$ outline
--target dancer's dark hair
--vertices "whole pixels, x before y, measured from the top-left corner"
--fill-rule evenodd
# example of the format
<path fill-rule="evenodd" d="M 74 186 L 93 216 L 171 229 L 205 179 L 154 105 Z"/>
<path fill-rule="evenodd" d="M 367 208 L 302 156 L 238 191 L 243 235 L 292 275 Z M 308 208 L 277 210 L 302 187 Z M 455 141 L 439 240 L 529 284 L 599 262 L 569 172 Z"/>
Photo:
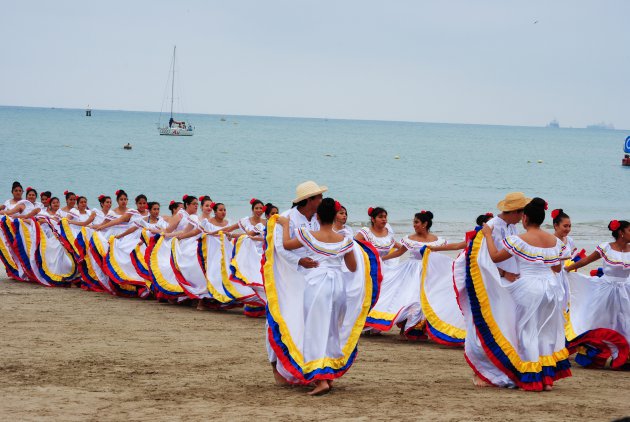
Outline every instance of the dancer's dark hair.
<path fill-rule="evenodd" d="M 432 226 L 433 212 L 429 211 L 422 210 L 421 212 L 417 213 L 416 213 L 414 217 L 423 223 L 427 223 L 427 231 L 429 231 Z"/>
<path fill-rule="evenodd" d="M 523 214 L 527 216 L 529 223 L 535 225 L 540 226 L 544 222 L 545 216 L 545 211 L 547 207 L 547 203 L 543 198 L 535 197 L 525 206 L 523 210 Z"/>
<path fill-rule="evenodd" d="M 115 194 L 116 196 L 116 200 L 119 201 L 121 197 L 122 197 L 124 196 L 128 198 L 128 194 L 122 189 L 118 189 L 120 190 L 116 190 Z"/>
<path fill-rule="evenodd" d="M 625 230 L 630 224 L 628 221 L 624 220 L 612 220 L 608 225 L 608 229 L 612 232 L 612 236 L 616 239 L 618 239 L 621 231 Z"/>
<path fill-rule="evenodd" d="M 337 211 L 336 205 L 335 204 L 335 200 L 332 198 L 324 198 L 318 206 L 317 210 L 317 214 L 321 223 L 324 224 L 333 224 Z"/>
<path fill-rule="evenodd" d="M 274 208 L 278 211 L 278 207 L 277 207 L 271 203 L 267 203 L 266 205 L 265 203 L 265 215 L 268 219 L 271 213 Z"/>
<path fill-rule="evenodd" d="M 566 218 L 570 218 L 561 208 L 560 209 L 556 209 L 552 210 L 551 215 L 551 216 L 553 220 L 553 225 L 555 226 L 560 224 L 562 220 Z"/>
<path fill-rule="evenodd" d="M 373 219 L 375 218 L 382 213 L 388 214 L 386 210 L 383 208 L 379 206 L 380 207 L 370 207 L 367 212 L 371 219 L 371 224 L 373 227 L 374 223 Z"/>
<path fill-rule="evenodd" d="M 187 194 L 182 197 L 182 200 L 185 207 L 187 207 L 195 200 L 198 198 L 192 195 L 187 195 Z"/>
<path fill-rule="evenodd" d="M 488 212 L 488 213 L 480 215 L 476 218 L 476 224 L 477 226 L 481 226 L 485 223 L 486 223 L 495 216 L 492 213 Z"/>
<path fill-rule="evenodd" d="M 23 191 L 23 188 L 19 181 L 14 181 L 12 185 L 11 192 L 12 192 L 18 187 L 22 189 Z"/>

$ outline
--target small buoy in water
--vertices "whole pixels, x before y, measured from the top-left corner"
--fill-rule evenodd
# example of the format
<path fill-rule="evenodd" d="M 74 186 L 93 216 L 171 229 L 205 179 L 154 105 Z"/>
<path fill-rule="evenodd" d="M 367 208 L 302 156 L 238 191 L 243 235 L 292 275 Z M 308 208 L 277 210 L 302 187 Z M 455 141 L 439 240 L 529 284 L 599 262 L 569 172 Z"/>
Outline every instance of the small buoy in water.
<path fill-rule="evenodd" d="M 538 160 L 537 163 L 543 163 L 543 160 Z"/>
<path fill-rule="evenodd" d="M 333 155 L 328 153 L 323 155 L 327 156 L 325 157 L 333 157 Z"/>
<path fill-rule="evenodd" d="M 393 157 L 395 158 L 393 159 L 399 159 L 401 158 L 397 155 Z"/>
<path fill-rule="evenodd" d="M 132 149 L 132 145 L 129 143 L 127 143 L 127 144 L 123 146 L 123 149 L 127 150 L 131 150 Z"/>

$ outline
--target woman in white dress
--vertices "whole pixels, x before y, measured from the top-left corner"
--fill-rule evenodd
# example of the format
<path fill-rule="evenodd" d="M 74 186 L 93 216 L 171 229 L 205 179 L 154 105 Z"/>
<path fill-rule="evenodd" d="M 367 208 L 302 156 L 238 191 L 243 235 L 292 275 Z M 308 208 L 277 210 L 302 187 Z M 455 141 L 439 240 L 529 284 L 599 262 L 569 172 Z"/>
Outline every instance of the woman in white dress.
<path fill-rule="evenodd" d="M 465 357 L 474 372 L 474 384 L 480 386 L 490 385 L 534 391 L 551 391 L 554 381 L 571 375 L 568 358 L 569 353 L 565 346 L 563 304 L 565 293 L 561 270 L 563 260 L 569 256 L 565 246 L 560 240 L 540 228 L 545 218 L 546 202 L 540 198 L 534 198 L 524 207 L 522 221 L 526 233 L 519 235 L 511 235 L 503 240 L 504 249 L 498 250 L 492 237 L 492 228 L 487 225 L 476 235 L 467 249 L 464 258 L 456 261 L 454 267 L 454 275 L 466 324 Z M 516 258 L 520 275 L 513 283 L 500 276 L 496 264 L 513 256 Z"/>
<path fill-rule="evenodd" d="M 239 236 L 235 242 L 230 263 L 230 281 L 251 287 L 260 300 L 255 303 L 249 303 L 244 306 L 244 314 L 249 317 L 261 317 L 265 315 L 265 311 L 266 297 L 264 293 L 264 289 L 261 272 L 261 262 L 266 222 L 262 217 L 267 211 L 267 205 L 263 205 L 263 202 L 253 197 L 250 203 L 252 210 L 252 216 L 239 219 L 239 227 L 245 234 Z M 274 208 L 273 204 L 269 203 L 269 208 Z"/>
<path fill-rule="evenodd" d="M 168 226 L 160 232 L 154 246 L 150 251 L 148 264 L 150 269 L 152 286 L 158 290 L 154 293 L 158 300 L 166 299 L 173 303 L 185 301 L 188 297 L 177 278 L 176 271 L 172 261 L 172 253 L 173 241 L 178 234 L 188 230 L 189 226 L 192 226 L 191 222 L 198 223 L 197 214 L 199 202 L 196 196 L 185 194 L 182 199 L 183 201 L 183 208 L 170 218 Z M 177 209 L 176 203 L 173 203 L 173 209 Z"/>
<path fill-rule="evenodd" d="M 100 205 L 100 209 L 95 208 L 91 209 L 95 216 L 90 226 L 82 227 L 81 231 L 77 236 L 76 243 L 85 245 L 85 257 L 81 274 L 84 282 L 94 285 L 99 285 L 102 291 L 112 294 L 116 294 L 117 290 L 115 283 L 111 281 L 109 276 L 105 270 L 106 265 L 104 259 L 109 246 L 108 241 L 111 228 L 106 228 L 102 229 L 98 232 L 94 231 L 99 227 L 103 227 L 107 223 L 116 219 L 116 215 L 111 212 L 112 201 L 110 196 L 102 194 L 97 198 Z"/>
<path fill-rule="evenodd" d="M 167 228 L 168 224 L 164 218 L 160 214 L 160 204 L 157 202 L 148 202 L 147 207 L 149 214 L 147 217 L 133 221 L 141 230 L 140 240 L 134 249 L 131 254 L 132 263 L 136 269 L 137 273 L 145 280 L 146 289 L 145 297 L 148 297 L 149 292 L 155 293 L 157 289 L 153 286 L 150 268 L 148 264 L 151 250 L 155 244 L 157 233 Z"/>
<path fill-rule="evenodd" d="M 413 226 L 415 232 L 403 238 L 399 249 L 383 258 L 384 262 L 398 257 L 409 251 L 410 255 L 408 260 L 400 264 L 387 274 L 392 280 L 384 278 L 380 296 L 372 312 L 397 315 L 392 322 L 400 327 L 402 336 L 410 340 L 417 340 L 429 338 L 441 344 L 452 346 L 462 346 L 465 336 L 465 327 L 462 315 L 458 305 L 452 282 L 452 268 L 453 260 L 446 255 L 432 254 L 430 248 L 446 245 L 446 240 L 431 233 L 433 215 L 432 211 L 422 211 L 414 215 Z M 387 285 L 388 291 L 383 287 Z"/>
<path fill-rule="evenodd" d="M 42 209 L 35 205 L 37 198 L 37 192 L 29 186 L 26 191 L 26 199 L 20 200 L 13 204 L 9 203 L 11 208 L 3 210 L 4 218 L 3 224 L 12 239 L 11 248 L 17 264 L 18 262 L 23 274 L 22 280 L 27 280 L 34 281 L 49 287 L 53 285 L 48 280 L 40 266 L 41 263 L 36 260 L 39 243 L 39 223 L 34 219 Z"/>
<path fill-rule="evenodd" d="M 583 366 L 616 368 L 628 362 L 629 358 L 630 328 L 630 222 L 623 220 L 612 220 L 608 226 L 614 241 L 601 243 L 590 255 L 566 267 L 566 271 L 576 270 L 603 258 L 603 269 L 601 277 L 595 276 L 591 277 L 575 272 L 568 272 L 570 288 L 570 309 L 566 335 L 570 343 L 570 351 L 579 351 L 575 361 Z"/>
<path fill-rule="evenodd" d="M 11 190 L 12 198 L 5 201 L 0 210 L 0 257 L 6 269 L 7 275 L 11 278 L 18 281 L 26 281 L 27 277 L 16 253 L 14 249 L 15 231 L 12 222 L 12 218 L 4 215 L 13 209 L 22 200 L 23 192 L 23 187 L 18 181 L 13 182 Z"/>
<path fill-rule="evenodd" d="M 70 287 L 76 271 L 76 264 L 72 253 L 68 252 L 60 240 L 59 229 L 60 231 L 59 218 L 56 213 L 60 207 L 60 200 L 56 197 L 51 197 L 46 202 L 50 205 L 37 215 L 37 219 L 39 227 L 38 242 L 38 247 L 36 253 L 36 260 L 41 273 L 51 285 L 59 287 Z"/>
<path fill-rule="evenodd" d="M 107 266 L 107 272 L 110 277 L 117 285 L 130 292 L 131 297 L 137 295 L 141 297 L 146 297 L 148 293 L 146 289 L 146 282 L 136 269 L 132 255 L 140 242 L 141 226 L 140 221 L 149 216 L 147 197 L 143 193 L 135 197 L 136 209 L 126 208 L 125 212 L 114 220 L 104 224 L 100 229 L 112 227 L 113 232 L 109 239 L 109 249 L 104 261 Z M 121 191 L 117 196 L 121 197 Z"/>
<path fill-rule="evenodd" d="M 135 270 L 132 263 L 130 254 L 139 239 L 139 234 L 135 235 L 135 244 L 133 238 L 126 238 L 121 241 L 116 240 L 116 236 L 135 226 L 134 221 L 148 215 L 146 208 L 146 198 L 143 194 L 137 197 L 137 205 L 139 210 L 128 208 L 128 194 L 120 188 L 115 193 L 118 206 L 109 211 L 107 220 L 97 226 L 93 226 L 95 231 L 91 235 L 90 251 L 95 256 L 101 258 L 103 272 L 109 277 L 111 287 L 116 294 L 125 297 L 138 297 L 138 286 L 144 287 L 145 283 Z"/>
<path fill-rule="evenodd" d="M 373 245 L 381 259 L 400 248 L 401 246 L 395 239 L 395 235 L 393 230 L 387 221 L 387 212 L 383 207 L 368 208 L 368 214 L 371 220 L 371 226 L 363 228 L 357 232 L 355 239 L 361 241 L 366 241 Z M 367 320 L 365 334 L 376 334 L 381 331 L 389 331 L 395 322 L 398 313 L 378 310 L 378 303 L 368 316 Z M 393 260 L 383 261 L 381 267 L 383 281 L 380 288 L 382 292 L 392 291 L 390 284 L 395 283 L 395 269 L 399 259 L 391 259 Z"/>
<path fill-rule="evenodd" d="M 168 238 L 172 238 L 171 251 L 172 266 L 176 279 L 189 299 L 198 300 L 198 309 L 202 310 L 204 302 L 210 299 L 205 276 L 202 268 L 198 260 L 197 255 L 199 240 L 203 231 L 201 223 L 211 217 L 212 209 L 212 201 L 210 197 L 206 195 L 199 196 L 202 212 L 199 218 L 196 213 L 188 215 L 188 223 L 183 229 L 164 234 Z"/>
<path fill-rule="evenodd" d="M 551 211 L 552 222 L 553 220 L 554 235 L 559 239 L 566 245 L 568 250 L 572 257 L 577 253 L 577 249 L 573 240 L 569 235 L 571 231 L 571 220 L 569 216 L 565 213 L 563 209 L 555 209 Z"/>
<path fill-rule="evenodd" d="M 201 221 L 204 232 L 199 244 L 198 257 L 204 271 L 208 290 L 213 300 L 211 304 L 222 308 L 238 306 L 245 304 L 258 304 L 257 297 L 251 287 L 234 281 L 230 279 L 230 263 L 233 251 L 233 245 L 229 240 L 236 236 L 231 233 L 240 227 L 238 223 L 230 224 L 227 218 L 227 211 L 224 203 L 211 203 L 214 214 L 212 218 Z"/>
<path fill-rule="evenodd" d="M 379 291 L 377 278 L 379 262 L 373 247 L 365 242 L 357 242 L 334 231 L 332 226 L 339 206 L 332 198 L 324 198 L 316 210 L 320 226 L 319 231 L 311 231 L 304 227 L 297 229 L 297 236 L 291 240 L 289 220 L 285 217 L 272 217 L 269 221 L 264 267 L 265 282 L 268 298 L 268 341 L 277 356 L 275 377 L 288 383 L 308 385 L 314 383 L 315 388 L 307 394 L 314 395 L 324 394 L 330 391 L 333 380 L 343 375 L 353 363 L 357 352 L 357 344 L 374 296 Z M 317 267 L 299 271 L 281 255 L 275 252 L 275 243 L 281 241 L 285 250 L 304 248 L 308 256 L 319 263 Z M 276 220 L 283 226 L 283 239 L 274 239 Z M 349 271 L 341 270 L 344 265 Z"/>
<path fill-rule="evenodd" d="M 353 230 L 350 226 L 346 225 L 348 217 L 347 209 L 341 204 L 340 210 L 336 214 L 334 223 L 333 228 L 336 232 L 348 237 L 354 237 L 354 234 Z"/>

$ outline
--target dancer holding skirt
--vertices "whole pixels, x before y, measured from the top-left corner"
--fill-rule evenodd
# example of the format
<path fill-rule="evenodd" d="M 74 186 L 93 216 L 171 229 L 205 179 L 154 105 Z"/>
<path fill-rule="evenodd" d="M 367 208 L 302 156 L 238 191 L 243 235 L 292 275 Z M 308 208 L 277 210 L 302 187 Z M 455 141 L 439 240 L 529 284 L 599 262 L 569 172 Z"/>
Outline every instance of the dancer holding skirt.
<path fill-rule="evenodd" d="M 272 217 L 269 221 L 264 266 L 264 278 L 268 301 L 267 314 L 268 330 L 267 335 L 269 343 L 277 357 L 276 371 L 286 382 L 307 385 L 314 382 L 316 387 L 308 394 L 315 395 L 324 394 L 329 391 L 333 380 L 343 375 L 353 363 L 357 352 L 357 344 L 368 313 L 378 294 L 379 259 L 373 247 L 365 242 L 360 243 L 333 231 L 333 221 L 340 205 L 330 198 L 325 198 L 317 208 L 320 230 L 312 231 L 305 227 L 299 227 L 294 238 L 290 237 L 290 220 L 285 217 Z M 316 267 L 300 270 L 276 251 L 275 247 L 279 242 L 283 243 L 284 252 L 303 248 L 305 256 L 318 263 Z M 283 239 L 275 239 L 275 224 L 281 225 Z M 341 271 L 344 263 L 349 271 Z"/>

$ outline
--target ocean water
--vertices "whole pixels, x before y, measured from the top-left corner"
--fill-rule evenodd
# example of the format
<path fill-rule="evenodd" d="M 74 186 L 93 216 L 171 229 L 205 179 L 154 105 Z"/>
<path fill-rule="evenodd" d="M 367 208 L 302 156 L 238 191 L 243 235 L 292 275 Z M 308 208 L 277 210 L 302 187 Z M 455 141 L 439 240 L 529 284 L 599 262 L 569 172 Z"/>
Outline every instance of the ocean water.
<path fill-rule="evenodd" d="M 187 115 L 196 128 L 194 137 L 159 137 L 156 127 L 160 113 L 93 110 L 92 117 L 84 117 L 84 110 L 40 108 L 0 107 L 3 153 L 0 160 L 1 190 L 8 199 L 12 180 L 60 195 L 66 189 L 85 195 L 92 206 L 98 205 L 96 196 L 123 188 L 133 197 L 141 192 L 165 205 L 187 193 L 195 195 L 208 194 L 216 201 L 225 203 L 231 220 L 250 214 L 248 200 L 253 197 L 272 202 L 282 209 L 289 207 L 297 184 L 308 179 L 330 187 L 328 193 L 348 207 L 350 224 L 358 228 L 369 220 L 365 211 L 371 206 L 384 206 L 388 211 L 390 221 L 400 235 L 412 232 L 411 222 L 414 213 L 424 209 L 434 212 L 434 231 L 452 241 L 460 240 L 480 213 L 496 212 L 496 204 L 509 191 L 523 191 L 526 195 L 546 198 L 551 209 L 561 207 L 572 217 L 574 238 L 579 247 L 591 248 L 599 242 L 612 239 L 605 227 L 610 218 L 630 219 L 630 169 L 620 165 L 626 131 L 446 124 L 241 116 Z M 123 150 L 122 146 L 129 142 L 134 150 Z"/>

